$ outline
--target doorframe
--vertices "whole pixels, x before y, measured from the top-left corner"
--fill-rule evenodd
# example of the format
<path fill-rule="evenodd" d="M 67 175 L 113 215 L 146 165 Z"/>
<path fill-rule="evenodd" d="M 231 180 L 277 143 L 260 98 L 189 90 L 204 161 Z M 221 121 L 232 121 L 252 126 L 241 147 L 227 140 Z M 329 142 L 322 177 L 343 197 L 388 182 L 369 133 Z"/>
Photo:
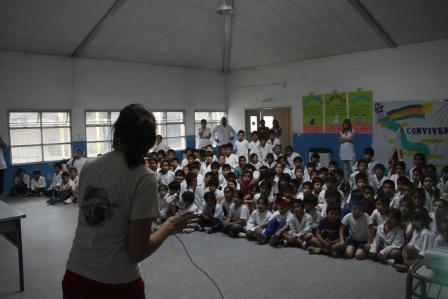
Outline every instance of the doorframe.
<path fill-rule="evenodd" d="M 292 127 L 292 106 L 276 106 L 274 107 L 262 107 L 260 108 L 256 107 L 248 109 L 245 109 L 245 121 L 246 139 L 250 140 L 251 131 L 250 130 L 250 121 L 248 118 L 248 111 L 274 110 L 279 109 L 287 109 L 288 119 L 288 130 L 289 132 L 287 140 L 288 140 L 288 145 L 289 145 L 293 146 L 292 142 L 293 142 L 292 134 L 293 136 Z M 261 114 L 260 112 L 257 116 L 257 128 L 261 119 Z"/>

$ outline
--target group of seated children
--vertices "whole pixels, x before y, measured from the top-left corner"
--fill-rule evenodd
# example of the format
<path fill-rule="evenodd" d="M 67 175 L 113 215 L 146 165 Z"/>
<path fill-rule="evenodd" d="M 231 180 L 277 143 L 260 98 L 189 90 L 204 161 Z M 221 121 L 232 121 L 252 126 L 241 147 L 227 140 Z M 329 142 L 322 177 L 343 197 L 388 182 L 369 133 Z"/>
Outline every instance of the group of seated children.
<path fill-rule="evenodd" d="M 73 203 L 77 201 L 78 193 L 78 186 L 79 178 L 77 169 L 74 167 L 69 167 L 68 171 L 63 171 L 64 165 L 58 162 L 54 164 L 54 174 L 50 185 L 47 189 L 47 184 L 45 179 L 42 175 L 41 171 L 37 169 L 33 171 L 31 180 L 23 167 L 18 169 L 15 176 L 12 194 L 20 197 L 29 196 L 48 196 L 51 198 L 47 202 L 48 204 L 53 205 L 59 202 L 63 202 L 67 204 Z"/>
<path fill-rule="evenodd" d="M 335 161 L 330 162 L 329 168 L 321 166 L 319 154 L 313 153 L 310 162 L 304 165 L 301 157 L 290 145 L 283 151 L 280 143 L 273 146 L 255 136 L 245 149 L 239 144 L 224 146 L 216 157 L 211 146 L 200 150 L 186 149 L 184 159 L 180 161 L 172 150 L 149 153 L 144 164 L 156 173 L 159 180 L 159 189 L 161 221 L 182 211 L 193 211 L 199 215 L 197 230 L 212 233 L 221 231 L 232 237 L 244 237 L 250 240 L 273 246 L 294 246 L 307 250 L 313 254 L 326 254 L 331 256 L 363 259 L 367 257 L 373 260 L 391 264 L 400 270 L 405 270 L 417 259 L 421 258 L 427 250 L 435 246 L 448 246 L 448 166 L 443 166 L 439 181 L 435 165 L 425 163 L 423 154 L 417 153 L 414 158 L 414 166 L 407 174 L 405 162 L 399 160 L 387 169 L 384 165 L 374 160 L 373 148 L 366 148 L 363 159 L 357 162 L 348 182 L 344 181 L 344 174 Z M 244 138 L 244 132 L 239 132 L 240 139 Z"/>

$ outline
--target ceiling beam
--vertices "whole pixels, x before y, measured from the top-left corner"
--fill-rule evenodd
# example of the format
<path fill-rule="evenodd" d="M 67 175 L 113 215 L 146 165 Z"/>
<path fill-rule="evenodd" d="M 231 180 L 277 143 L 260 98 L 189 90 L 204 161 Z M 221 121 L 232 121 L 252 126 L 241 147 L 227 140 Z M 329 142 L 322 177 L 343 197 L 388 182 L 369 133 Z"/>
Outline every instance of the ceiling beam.
<path fill-rule="evenodd" d="M 351 5 L 363 18 L 371 27 L 383 40 L 390 48 L 394 48 L 398 46 L 395 42 L 379 23 L 359 0 L 348 0 L 348 1 Z"/>
<path fill-rule="evenodd" d="M 80 56 L 83 51 L 88 45 L 91 40 L 100 32 L 101 28 L 107 24 L 110 20 L 113 15 L 118 11 L 121 6 L 125 1 L 126 0 L 115 0 L 115 1 L 108 10 L 99 21 L 90 31 L 81 42 L 75 50 L 71 55 L 72 58 L 76 58 L 76 57 Z"/>

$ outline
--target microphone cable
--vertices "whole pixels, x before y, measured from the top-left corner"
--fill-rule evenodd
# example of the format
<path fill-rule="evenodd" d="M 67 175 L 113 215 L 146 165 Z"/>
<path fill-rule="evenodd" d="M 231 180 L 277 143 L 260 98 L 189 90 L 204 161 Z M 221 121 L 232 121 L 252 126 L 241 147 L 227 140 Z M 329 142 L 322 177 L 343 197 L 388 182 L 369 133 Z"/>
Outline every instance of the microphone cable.
<path fill-rule="evenodd" d="M 185 245 L 181 239 L 176 235 L 173 236 L 175 236 L 182 246 L 185 252 L 193 266 L 199 270 L 201 272 L 211 281 L 218 291 L 222 299 L 225 299 L 219 286 L 207 272 L 201 268 L 194 262 L 189 253 Z"/>

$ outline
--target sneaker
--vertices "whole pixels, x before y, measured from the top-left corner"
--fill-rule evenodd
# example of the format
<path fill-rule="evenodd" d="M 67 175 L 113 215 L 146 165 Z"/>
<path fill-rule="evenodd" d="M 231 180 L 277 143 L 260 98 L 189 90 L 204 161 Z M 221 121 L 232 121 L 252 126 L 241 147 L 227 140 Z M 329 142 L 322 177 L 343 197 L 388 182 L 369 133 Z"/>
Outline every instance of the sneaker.
<path fill-rule="evenodd" d="M 319 248 L 310 246 L 308 249 L 308 252 L 311 254 L 319 254 L 321 253 L 321 249 Z"/>
<path fill-rule="evenodd" d="M 264 244 L 268 243 L 269 239 L 266 235 L 259 231 L 258 230 L 256 234 L 257 238 L 259 244 Z"/>
<path fill-rule="evenodd" d="M 289 245 L 287 240 L 283 240 L 283 244 L 285 247 L 289 247 L 287 246 Z"/>
<path fill-rule="evenodd" d="M 73 203 L 73 199 L 74 198 L 71 197 L 67 198 L 65 201 L 64 199 L 64 204 L 72 204 Z"/>
<path fill-rule="evenodd" d="M 50 205 L 54 205 L 58 200 L 59 199 L 53 197 L 51 198 L 50 199 L 45 202 Z"/>
<path fill-rule="evenodd" d="M 270 240 L 269 243 L 269 245 L 273 246 L 274 247 L 275 247 L 281 243 L 282 243 L 282 240 L 278 237 L 275 235 L 273 235 Z"/>
<path fill-rule="evenodd" d="M 303 249 L 306 250 L 307 250 L 309 246 L 307 242 L 305 241 L 303 241 L 302 246 Z"/>
<path fill-rule="evenodd" d="M 392 266 L 399 272 L 408 272 L 409 268 L 404 264 L 393 264 Z"/>
<path fill-rule="evenodd" d="M 246 234 L 244 232 L 240 232 L 239 234 L 238 232 L 238 237 L 242 238 L 246 238 Z"/>
<path fill-rule="evenodd" d="M 213 231 L 212 227 L 205 227 L 204 230 L 206 233 L 211 234 L 213 233 Z"/>

